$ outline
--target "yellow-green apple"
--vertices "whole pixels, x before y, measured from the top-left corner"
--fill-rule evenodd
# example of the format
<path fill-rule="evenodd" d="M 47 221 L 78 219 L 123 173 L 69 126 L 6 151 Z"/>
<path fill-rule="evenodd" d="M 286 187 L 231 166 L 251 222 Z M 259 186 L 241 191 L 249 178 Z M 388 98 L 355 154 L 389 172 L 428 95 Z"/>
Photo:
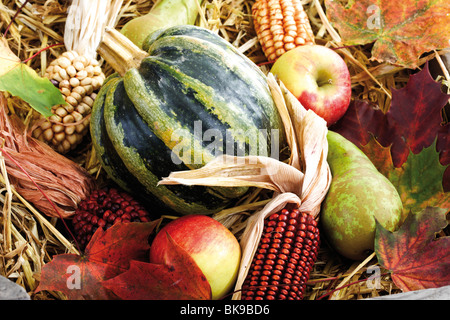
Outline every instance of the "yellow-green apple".
<path fill-rule="evenodd" d="M 241 248 L 235 236 L 226 227 L 216 220 L 209 216 L 203 215 L 185 215 L 170 222 L 159 231 L 152 242 L 150 250 L 150 263 L 162 263 L 165 250 L 167 250 L 167 234 L 191 256 L 201 270 L 211 286 L 212 296 L 213 300 L 219 299 L 225 296 L 233 286 L 236 280 L 240 263 L 241 255 Z"/>
<path fill-rule="evenodd" d="M 272 67 L 271 72 L 279 78 L 290 92 L 295 96 L 306 109 L 310 109 L 327 121 L 328 126 L 332 125 L 343 116 L 348 108 L 351 97 L 351 83 L 349 71 L 345 62 L 338 53 L 331 49 L 320 45 L 304 45 L 288 51 L 278 58 Z"/>

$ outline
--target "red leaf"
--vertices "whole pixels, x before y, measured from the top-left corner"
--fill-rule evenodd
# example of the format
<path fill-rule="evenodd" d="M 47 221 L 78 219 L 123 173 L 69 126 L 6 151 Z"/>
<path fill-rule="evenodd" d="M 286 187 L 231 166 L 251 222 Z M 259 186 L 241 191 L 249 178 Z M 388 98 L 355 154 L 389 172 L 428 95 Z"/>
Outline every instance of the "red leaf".
<path fill-rule="evenodd" d="M 447 226 L 446 215 L 445 217 L 446 210 L 437 208 L 428 207 L 424 210 L 415 214 L 409 214 L 399 230 L 395 232 L 390 232 L 377 223 L 375 243 L 375 250 L 379 262 L 382 266 L 391 271 L 391 276 L 395 284 L 404 291 L 416 290 L 450 285 L 450 237 L 441 237 L 436 239 L 435 234 L 443 229 Z"/>
<path fill-rule="evenodd" d="M 129 300 L 150 300 L 155 299 L 178 300 L 211 299 L 211 288 L 205 276 L 190 255 L 181 247 L 167 234 L 169 247 L 166 252 L 165 260 L 164 264 L 147 263 L 136 261 L 132 261 L 129 270 L 113 278 L 103 282 L 103 286 L 109 289 L 122 299 Z"/>
<path fill-rule="evenodd" d="M 397 90 L 393 89 L 393 93 L 391 106 L 387 114 L 388 120 L 395 128 L 395 135 L 385 141 L 379 141 L 382 145 L 387 146 L 392 143 L 391 149 L 395 166 L 399 168 L 406 160 L 410 150 L 415 154 L 420 153 L 423 148 L 428 147 L 434 142 L 438 133 L 441 129 L 442 118 L 441 111 L 449 99 L 450 95 L 445 94 L 440 90 L 441 86 L 439 82 L 434 81 L 429 72 L 428 64 L 426 64 L 423 70 L 416 74 L 410 76 L 408 83 L 404 88 Z"/>
<path fill-rule="evenodd" d="M 94 234 L 83 255 L 67 254 L 56 255 L 51 262 L 44 265 L 41 275 L 41 281 L 36 291 L 47 290 L 61 291 L 70 299 L 112 299 L 117 298 L 110 290 L 102 286 L 103 281 L 116 276 L 129 268 L 131 260 L 148 259 L 149 244 L 147 239 L 159 221 L 155 221 L 147 223 L 117 223 L 105 231 L 100 228 Z"/>
<path fill-rule="evenodd" d="M 440 152 L 440 163 L 445 166 L 450 164 L 450 124 L 446 124 L 448 125 L 442 126 L 438 134 L 437 147 L 437 151 Z M 445 191 L 450 191 L 450 166 L 448 166 L 444 174 L 443 183 L 443 187 Z"/>
<path fill-rule="evenodd" d="M 339 133 L 359 147 L 365 145 L 370 142 L 371 138 L 374 136 L 378 138 L 381 137 L 382 140 L 387 139 L 384 137 L 394 134 L 394 129 L 390 127 L 387 122 L 388 120 L 383 112 L 376 106 L 364 100 L 353 100 L 350 104 L 347 111 L 342 119 L 334 125 L 331 129 Z"/>

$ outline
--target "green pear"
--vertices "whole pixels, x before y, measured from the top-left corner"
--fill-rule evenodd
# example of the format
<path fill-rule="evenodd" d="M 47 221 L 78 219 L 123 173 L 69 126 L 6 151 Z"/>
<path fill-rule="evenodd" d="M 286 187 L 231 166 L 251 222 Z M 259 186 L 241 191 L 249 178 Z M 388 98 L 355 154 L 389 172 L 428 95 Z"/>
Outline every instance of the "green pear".
<path fill-rule="evenodd" d="M 198 9 L 203 0 L 158 0 L 147 14 L 134 18 L 129 21 L 122 27 L 121 32 L 135 44 L 142 49 L 144 41 L 151 33 L 164 28 L 179 25 L 194 24 L 199 12 Z"/>
<path fill-rule="evenodd" d="M 320 217 L 324 236 L 335 250 L 344 257 L 355 260 L 364 259 L 374 248 L 374 244 L 376 224 L 375 219 L 387 230 L 394 231 L 398 228 L 402 221 L 403 206 L 399 195 L 396 189 L 386 177 L 380 173 L 367 156 L 354 144 L 336 132 L 329 131 L 327 136 L 329 147 L 327 159 L 333 176 L 329 191 L 323 202 Z"/>

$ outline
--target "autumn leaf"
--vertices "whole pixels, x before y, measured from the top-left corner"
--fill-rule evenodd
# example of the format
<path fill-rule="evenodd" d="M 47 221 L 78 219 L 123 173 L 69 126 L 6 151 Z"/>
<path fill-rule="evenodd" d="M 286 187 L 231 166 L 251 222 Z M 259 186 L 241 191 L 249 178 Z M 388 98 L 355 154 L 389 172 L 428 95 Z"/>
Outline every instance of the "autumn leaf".
<path fill-rule="evenodd" d="M 8 91 L 11 95 L 19 97 L 26 102 L 37 111 L 47 117 L 52 116 L 51 108 L 55 105 L 64 104 L 66 103 L 60 91 L 46 78 L 40 77 L 35 70 L 20 61 L 9 48 L 4 38 L 0 38 L 0 91 Z"/>
<path fill-rule="evenodd" d="M 385 141 L 396 132 L 394 130 L 389 124 L 386 116 L 378 107 L 378 106 L 365 100 L 360 100 L 356 99 L 351 101 L 347 111 L 344 115 L 342 119 L 332 126 L 330 129 L 339 133 L 359 147 L 363 146 L 369 143 L 373 137 Z"/>
<path fill-rule="evenodd" d="M 76 300 L 91 299 L 118 299 L 109 289 L 102 286 L 103 281 L 112 278 L 129 269 L 131 260 L 147 260 L 149 249 L 148 238 L 159 221 L 147 222 L 149 223 L 117 223 L 105 231 L 101 228 L 97 229 L 82 255 L 70 254 L 62 254 L 54 256 L 51 262 L 44 265 L 41 275 L 41 281 L 36 292 L 44 290 L 61 291 L 70 299 Z"/>
<path fill-rule="evenodd" d="M 387 177 L 397 189 L 403 204 L 404 217 L 411 211 L 414 213 L 418 212 L 429 206 L 435 206 L 446 210 L 450 210 L 450 192 L 445 192 L 442 181 L 446 167 L 441 165 L 439 161 L 439 156 L 434 143 L 417 154 L 410 153 L 406 161 L 401 167 L 397 168 L 394 166 L 390 152 L 390 147 L 382 147 L 373 137 L 367 145 L 361 146 L 361 150 L 366 154 L 378 170 L 381 173 Z"/>
<path fill-rule="evenodd" d="M 429 72 L 428 64 L 425 64 L 423 70 L 415 74 L 411 75 L 407 85 L 403 88 L 396 90 L 392 89 L 392 100 L 390 108 L 387 114 L 387 120 L 395 129 L 395 134 L 391 136 L 384 136 L 384 140 L 379 142 L 385 146 L 392 145 L 391 151 L 393 156 L 394 165 L 399 166 L 407 159 L 410 150 L 415 154 L 419 153 L 422 149 L 431 145 L 435 140 L 442 126 L 442 110 L 448 101 L 450 96 L 442 92 L 440 83 L 434 81 Z"/>
<path fill-rule="evenodd" d="M 21 63 L 21 61 L 9 48 L 7 44 L 7 42 L 5 38 L 0 38 L 0 75 L 2 75 L 10 71 L 14 68 L 19 64 Z"/>
<path fill-rule="evenodd" d="M 392 160 L 391 154 L 390 147 L 382 147 L 376 139 L 372 137 L 366 145 L 359 146 L 364 153 L 372 162 L 380 173 L 387 177 L 391 171 L 395 170 Z"/>
<path fill-rule="evenodd" d="M 385 229 L 377 222 L 375 241 L 375 251 L 380 265 L 389 270 L 390 270 L 392 279 L 397 286 L 404 291 L 409 291 L 450 285 L 450 237 L 447 236 L 436 238 L 436 234 L 442 230 L 447 226 L 446 215 L 446 210 L 433 207 L 429 207 L 415 214 L 411 213 L 397 231 L 391 232 Z"/>
<path fill-rule="evenodd" d="M 151 300 L 155 299 L 164 300 L 202 300 L 211 299 L 211 288 L 205 276 L 190 255 L 181 247 L 167 234 L 169 247 L 166 251 L 163 264 L 148 263 L 137 261 L 131 261 L 129 270 L 115 277 L 103 282 L 103 286 L 109 289 L 122 299 L 127 300 Z"/>
<path fill-rule="evenodd" d="M 450 191 L 450 126 L 448 123 L 446 126 L 442 126 L 438 133 L 437 146 L 437 150 L 440 152 L 439 157 L 441 165 L 447 166 L 444 175 L 444 180 L 443 184 L 444 190 Z"/>
<path fill-rule="evenodd" d="M 415 213 L 429 206 L 434 206 L 442 208 L 446 210 L 450 210 L 450 192 L 444 192 L 442 183 L 445 169 L 440 163 L 438 154 L 434 143 L 430 147 L 423 149 L 421 153 L 416 154 L 410 153 L 405 163 L 399 168 L 392 167 L 386 174 L 386 175 L 396 188 L 401 198 L 405 212 L 411 211 Z"/>
<path fill-rule="evenodd" d="M 380 62 L 387 62 L 413 69 L 417 67 L 417 63 L 421 54 L 437 49 L 443 49 L 449 47 L 450 31 L 450 14 L 450 2 L 446 0 L 400 1 L 378 0 L 366 0 L 350 1 L 347 7 L 335 0 L 326 0 L 325 3 L 328 20 L 338 29 L 345 45 L 359 45 L 374 43 L 372 50 L 372 58 Z"/>
<path fill-rule="evenodd" d="M 382 147 L 389 148 L 390 158 L 385 160 L 392 161 L 394 168 L 400 168 L 406 162 L 411 152 L 417 155 L 436 141 L 436 149 L 439 153 L 439 158 L 442 165 L 450 164 L 448 141 L 448 132 L 450 124 L 443 126 L 442 110 L 450 96 L 441 92 L 439 83 L 433 80 L 428 70 L 427 64 L 423 70 L 411 76 L 407 84 L 403 89 L 393 90 L 392 103 L 386 115 L 376 106 L 366 101 L 356 100 L 352 102 L 343 118 L 330 129 L 341 134 L 360 148 L 368 144 L 373 137 Z M 366 148 L 367 154 L 371 160 L 375 160 L 376 152 Z M 450 181 L 450 170 L 446 169 L 443 181 Z M 445 187 L 444 191 L 450 191 Z"/>

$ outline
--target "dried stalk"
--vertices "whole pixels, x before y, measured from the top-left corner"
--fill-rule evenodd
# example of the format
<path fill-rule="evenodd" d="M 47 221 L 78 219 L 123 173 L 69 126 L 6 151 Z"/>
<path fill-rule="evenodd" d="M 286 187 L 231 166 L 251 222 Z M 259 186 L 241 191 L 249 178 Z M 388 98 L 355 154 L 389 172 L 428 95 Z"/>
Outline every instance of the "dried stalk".
<path fill-rule="evenodd" d="M 119 12 L 123 2 L 122 0 L 98 0 L 94 1 L 88 0 L 72 0 L 72 4 L 69 8 L 64 33 L 64 43 L 68 51 L 75 50 L 81 55 L 94 58 L 97 56 L 96 49 L 101 40 L 104 31 L 106 27 L 112 28 L 117 24 Z"/>

